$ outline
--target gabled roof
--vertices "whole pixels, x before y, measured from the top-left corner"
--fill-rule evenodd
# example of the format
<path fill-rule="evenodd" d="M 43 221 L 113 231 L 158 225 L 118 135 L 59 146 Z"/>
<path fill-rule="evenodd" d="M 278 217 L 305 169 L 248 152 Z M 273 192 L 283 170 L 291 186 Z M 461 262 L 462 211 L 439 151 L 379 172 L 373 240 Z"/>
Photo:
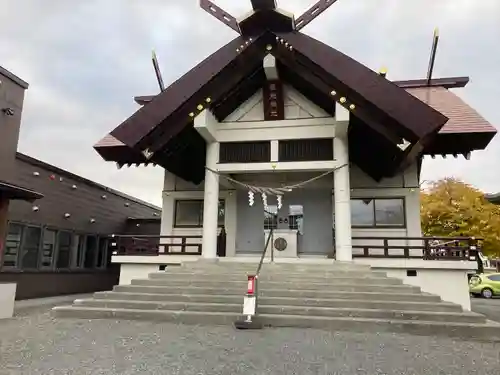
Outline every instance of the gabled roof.
<path fill-rule="evenodd" d="M 336 90 L 341 92 L 357 106 L 364 108 L 387 127 L 395 127 L 399 128 L 400 135 L 411 142 L 415 142 L 440 129 L 448 121 L 445 116 L 417 100 L 399 87 L 377 73 L 337 50 L 313 38 L 301 33 L 288 33 L 278 35 L 294 47 L 289 56 L 283 57 L 286 61 L 296 59 L 311 71 L 320 76 Z"/>
<path fill-rule="evenodd" d="M 353 161 L 367 173 L 376 179 L 391 175 L 409 155 L 420 155 L 422 150 L 434 152 L 435 139 L 454 111 L 442 111 L 437 102 L 426 103 L 419 95 L 423 80 L 392 82 L 342 53 L 310 37 L 297 32 L 277 33 L 266 31 L 260 35 L 248 38 L 238 37 L 214 53 L 154 98 L 144 97 L 135 100 L 146 104 L 109 134 L 114 138 L 106 138 L 94 147 L 105 159 L 126 163 L 135 163 L 143 160 L 161 165 L 173 173 L 187 180 L 199 183 L 204 177 L 205 142 L 193 127 L 193 119 L 206 107 L 221 121 L 260 88 L 266 80 L 262 64 L 263 57 L 269 52 L 276 57 L 280 77 L 333 116 L 336 102 L 342 97 L 346 98 L 345 106 L 356 105 L 351 114 L 349 141 Z M 474 144 L 466 140 L 461 143 L 454 139 L 455 145 L 467 151 L 485 147 L 494 134 L 490 127 Z M 468 82 L 467 76 L 444 81 L 432 80 L 430 86 L 460 87 Z M 403 152 L 396 146 L 406 139 L 412 146 Z M 441 94 L 439 90 L 430 92 L 430 96 Z M 452 153 L 463 153 L 455 147 Z M 413 145 L 419 146 L 411 153 Z"/>
<path fill-rule="evenodd" d="M 168 130 L 174 135 L 189 123 L 189 114 L 195 110 L 198 105 L 208 106 L 212 103 L 207 103 L 207 98 L 213 99 L 213 92 L 211 88 L 217 84 L 221 85 L 226 78 L 239 70 L 245 71 L 244 66 L 249 64 L 248 58 L 253 55 L 262 55 L 265 53 L 258 53 L 263 49 L 262 40 L 260 44 L 256 39 L 246 40 L 241 37 L 237 37 L 202 62 L 167 88 L 146 106 L 140 109 L 111 132 L 114 137 L 132 148 L 137 148 L 138 144 L 151 132 L 158 129 L 162 130 L 168 126 L 163 121 L 174 115 L 178 115 L 173 119 L 169 119 Z M 237 83 L 230 79 L 234 86 Z"/>
<path fill-rule="evenodd" d="M 447 120 L 445 116 L 425 105 L 392 83 L 363 65 L 334 49 L 312 38 L 297 32 L 278 34 L 268 32 L 254 39 L 245 40 L 239 36 L 205 60 L 161 93 L 147 106 L 140 109 L 111 133 L 115 137 L 131 147 L 142 151 L 147 148 L 151 151 L 158 151 L 159 147 L 151 147 L 153 138 L 161 137 L 165 141 L 190 123 L 189 114 L 195 112 L 198 105 L 211 107 L 215 105 L 240 82 L 259 69 L 268 44 L 273 48 L 272 52 L 284 66 L 304 65 L 305 72 L 319 76 L 324 82 L 329 84 L 328 92 L 335 90 L 348 98 L 350 102 L 370 113 L 370 117 L 390 128 L 397 134 L 411 142 L 416 142 L 441 128 Z M 335 102 L 332 97 L 331 104 L 333 108 Z M 206 103 L 206 98 L 210 98 L 211 103 Z M 281 40 L 287 41 L 284 46 Z M 168 125 L 163 122 L 168 119 Z M 289 50 L 288 45 L 294 46 Z"/>

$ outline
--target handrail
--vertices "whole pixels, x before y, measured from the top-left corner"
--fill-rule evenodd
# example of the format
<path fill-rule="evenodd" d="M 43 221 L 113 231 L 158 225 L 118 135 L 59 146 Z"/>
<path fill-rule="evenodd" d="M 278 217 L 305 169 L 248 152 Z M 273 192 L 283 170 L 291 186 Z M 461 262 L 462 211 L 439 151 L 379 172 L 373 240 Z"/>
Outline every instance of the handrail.
<path fill-rule="evenodd" d="M 273 236 L 274 231 L 274 227 L 271 227 L 264 249 L 261 256 L 255 276 L 256 276 L 257 278 L 260 273 L 263 263 L 270 241 Z M 279 214 L 270 212 L 264 209 L 264 212 L 269 214 L 273 216 L 273 218 L 277 218 Z"/>
<path fill-rule="evenodd" d="M 260 259 L 257 270 L 255 275 L 257 278 L 260 273 L 263 263 L 263 261 L 267 252 L 267 249 L 270 241 L 273 235 L 274 228 L 271 228 L 269 234 L 268 238 L 267 238 L 265 246 Z"/>

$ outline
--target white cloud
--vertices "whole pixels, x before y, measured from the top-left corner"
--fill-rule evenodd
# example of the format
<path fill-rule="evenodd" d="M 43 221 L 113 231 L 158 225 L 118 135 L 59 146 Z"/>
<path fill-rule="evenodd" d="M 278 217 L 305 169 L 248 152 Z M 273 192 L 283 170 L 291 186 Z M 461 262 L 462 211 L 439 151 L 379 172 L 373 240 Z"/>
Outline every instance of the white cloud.
<path fill-rule="evenodd" d="M 158 92 L 150 59 L 151 48 L 156 48 L 166 83 L 172 82 L 204 58 L 235 36 L 234 32 L 198 8 L 198 0 L 89 0 L 78 2 L 63 0 L 3 0 L 0 21 L 3 31 L 0 35 L 0 64 L 31 83 L 25 103 L 20 149 L 24 152 L 89 178 L 157 204 L 161 202 L 162 172 L 161 168 L 116 169 L 113 163 L 106 163 L 92 150 L 92 145 L 137 109 L 132 96 Z M 497 47 L 497 38 L 500 34 L 500 0 L 339 0 L 315 22 L 305 28 L 305 32 L 341 50 L 374 69 L 387 65 L 390 79 L 421 78 L 426 72 L 433 28 L 440 27 L 441 38 L 436 65 L 436 75 L 471 75 L 471 84 L 459 93 L 484 116 L 494 124 L 500 124 L 496 101 L 500 96 L 500 53 Z M 474 153 L 470 161 L 452 159 L 424 161 L 423 180 L 454 175 L 488 191 L 500 190 L 500 176 L 492 172 L 498 169 L 500 157 L 500 139 L 494 141 L 486 151 Z M 219 0 L 215 2 L 237 17 L 250 9 L 250 1 Z M 280 6 L 299 15 L 316 0 L 277 0 Z"/>

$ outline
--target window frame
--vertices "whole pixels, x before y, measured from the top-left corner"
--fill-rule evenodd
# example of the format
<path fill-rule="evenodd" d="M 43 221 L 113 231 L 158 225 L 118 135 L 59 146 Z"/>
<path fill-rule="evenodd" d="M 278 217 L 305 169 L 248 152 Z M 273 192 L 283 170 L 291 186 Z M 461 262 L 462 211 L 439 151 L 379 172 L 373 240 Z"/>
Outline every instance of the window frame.
<path fill-rule="evenodd" d="M 84 258 L 86 242 L 86 238 L 87 234 L 83 232 L 79 231 L 73 231 L 72 234 L 73 234 L 72 241 L 72 245 L 70 253 L 70 270 L 74 270 L 79 271 L 85 270 L 84 265 Z M 75 252 L 73 252 L 75 244 L 76 245 L 78 245 Z M 77 235 L 80 240 L 77 244 L 76 239 Z M 79 255 L 79 248 L 81 246 L 82 250 Z"/>
<path fill-rule="evenodd" d="M 273 209 L 268 212 L 264 211 L 264 215 L 263 226 L 264 230 L 276 230 L 278 227 L 278 206 L 276 205 L 268 205 L 268 209 L 269 208 L 273 207 Z M 272 211 L 276 211 L 275 213 Z"/>
<path fill-rule="evenodd" d="M 202 199 L 174 199 L 174 209 L 173 228 L 182 228 L 186 229 L 191 228 L 203 228 L 203 222 L 204 200 Z M 198 213 L 198 224 L 188 225 L 181 225 L 177 224 L 178 204 L 182 202 L 196 202 L 200 203 L 200 209 Z M 222 223 L 217 222 L 219 228 L 225 227 L 226 211 L 226 199 L 220 198 L 219 203 L 218 210 L 222 206 L 224 210 L 224 218 Z M 219 215 L 218 216 L 219 219 Z"/>
<path fill-rule="evenodd" d="M 107 263 L 109 247 L 110 240 L 109 236 L 102 235 L 98 235 L 97 244 L 97 249 L 94 269 L 99 270 L 106 269 L 107 267 Z M 98 265 L 99 259 L 99 255 L 101 248 L 101 241 L 104 241 L 104 246 L 102 258 L 102 263 L 99 267 Z"/>
<path fill-rule="evenodd" d="M 85 239 L 84 244 L 84 249 L 82 257 L 83 258 L 81 270 L 87 271 L 96 270 L 98 248 L 99 244 L 99 235 L 94 233 L 93 234 L 89 233 L 85 234 L 84 235 Z M 95 240 L 95 244 L 94 253 L 92 258 L 92 264 L 90 267 L 86 267 L 85 260 L 86 262 L 87 256 L 87 246 L 88 238 L 92 236 Z"/>
<path fill-rule="evenodd" d="M 66 272 L 70 271 L 77 272 L 87 272 L 104 271 L 109 268 L 108 260 L 109 250 L 109 244 L 105 247 L 104 252 L 103 263 L 101 267 L 97 267 L 97 259 L 99 251 L 99 245 L 101 238 L 105 240 L 110 236 L 102 234 L 86 232 L 68 229 L 61 229 L 53 226 L 45 225 L 39 225 L 16 221 L 8 221 L 6 226 L 15 225 L 21 227 L 21 236 L 16 256 L 16 266 L 5 266 L 3 256 L 0 263 L 0 270 L 15 272 Z M 32 267 L 28 268 L 23 265 L 24 248 L 26 244 L 27 228 L 32 228 L 40 231 L 40 236 L 37 248 L 37 263 L 36 268 Z M 59 247 L 60 241 L 59 237 L 61 233 L 66 233 L 70 235 L 69 263 L 68 267 L 57 267 L 57 262 L 59 255 Z M 46 230 L 55 232 L 54 248 L 50 266 L 42 266 L 44 234 Z M 96 237 L 96 250 L 93 259 L 92 268 L 85 268 L 85 260 L 87 241 L 88 237 Z M 72 247 L 76 245 L 76 236 L 80 236 L 82 249 L 80 257 L 81 259 L 81 264 L 78 268 L 78 247 L 74 253 Z M 5 238 L 7 239 L 8 231 Z"/>
<path fill-rule="evenodd" d="M 52 267 L 56 270 L 67 270 L 71 269 L 72 261 L 72 247 L 74 243 L 75 236 L 75 232 L 70 230 L 60 229 L 62 230 L 57 230 L 56 237 L 55 254 L 54 267 Z M 58 267 L 58 263 L 60 252 L 60 245 L 61 243 L 60 238 L 60 234 L 65 233 L 70 235 L 70 240 L 68 252 L 68 263 L 67 267 Z"/>
<path fill-rule="evenodd" d="M 7 231 L 5 235 L 5 238 L 1 239 L 4 243 L 3 254 L 1 260 L 0 269 L 5 269 L 12 270 L 19 269 L 19 267 L 22 249 L 24 235 L 25 225 L 17 222 L 7 221 Z M 9 234 L 9 230 L 11 225 L 15 225 L 20 227 L 21 231 L 20 232 L 20 237 L 18 242 L 17 251 L 15 255 L 15 266 L 5 265 L 5 253 L 7 246 L 7 238 Z"/>
<path fill-rule="evenodd" d="M 35 225 L 24 223 L 20 223 L 23 227 L 23 233 L 21 243 L 21 250 L 18 256 L 19 256 L 18 266 L 15 268 L 22 271 L 36 271 L 40 270 L 41 257 L 41 253 L 43 238 L 44 227 L 40 225 Z M 40 229 L 40 235 L 38 243 L 37 254 L 37 263 L 36 267 L 32 268 L 28 268 L 24 266 L 23 261 L 24 256 L 22 256 L 25 243 L 26 239 L 26 230 L 30 228 Z"/>
<path fill-rule="evenodd" d="M 351 197 L 350 204 L 354 201 L 358 201 L 369 200 L 373 201 L 373 207 L 372 214 L 373 224 L 367 225 L 354 224 L 351 222 L 351 227 L 358 229 L 407 229 L 406 200 L 404 196 L 388 196 L 386 197 Z M 403 214 L 403 223 L 395 225 L 381 224 L 377 224 L 377 220 L 376 211 L 377 201 L 382 201 L 386 200 L 399 200 L 402 202 Z M 352 211 L 351 213 L 351 219 L 352 221 Z"/>
<path fill-rule="evenodd" d="M 58 236 L 59 230 L 53 227 L 49 226 L 42 226 L 41 228 L 42 232 L 40 241 L 39 250 L 38 265 L 37 269 L 43 271 L 48 270 L 52 270 L 56 269 L 56 263 L 55 265 L 57 255 L 58 245 Z M 43 266 L 43 255 L 44 237 L 46 231 L 50 231 L 54 232 L 54 239 L 52 255 L 51 260 L 51 264 L 48 266 Z"/>

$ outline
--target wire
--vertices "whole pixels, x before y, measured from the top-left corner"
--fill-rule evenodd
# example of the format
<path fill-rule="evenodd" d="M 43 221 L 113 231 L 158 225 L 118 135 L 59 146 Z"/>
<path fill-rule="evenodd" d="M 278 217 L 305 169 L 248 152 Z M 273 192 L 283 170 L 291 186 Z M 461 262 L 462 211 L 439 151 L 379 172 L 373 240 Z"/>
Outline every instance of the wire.
<path fill-rule="evenodd" d="M 208 167 L 205 167 L 207 170 L 218 175 L 235 184 L 247 190 L 251 191 L 255 193 L 263 193 L 275 195 L 282 195 L 287 192 L 289 192 L 297 188 L 301 188 L 310 183 L 326 176 L 341 168 L 348 166 L 348 164 L 346 163 L 307 180 L 297 183 L 297 184 L 285 186 L 277 188 L 258 186 L 247 184 L 232 178 Z"/>

